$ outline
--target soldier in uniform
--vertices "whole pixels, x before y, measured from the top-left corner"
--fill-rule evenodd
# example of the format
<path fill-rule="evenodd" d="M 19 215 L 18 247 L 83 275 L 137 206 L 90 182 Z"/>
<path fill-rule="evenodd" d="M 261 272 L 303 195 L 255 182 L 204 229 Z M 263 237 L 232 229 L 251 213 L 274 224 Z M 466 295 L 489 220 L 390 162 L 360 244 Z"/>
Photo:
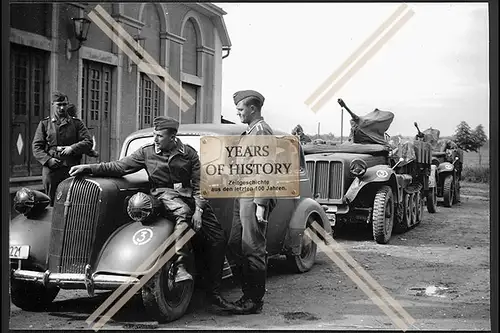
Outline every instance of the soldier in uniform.
<path fill-rule="evenodd" d="M 309 136 L 305 134 L 301 125 L 299 123 L 292 131 L 291 135 L 295 135 L 299 137 L 299 142 L 304 145 L 304 144 L 311 143 L 312 141 L 312 140 Z"/>
<path fill-rule="evenodd" d="M 72 117 L 76 118 L 77 116 L 76 106 L 73 104 L 69 104 L 66 109 L 69 116 Z M 90 157 L 97 158 L 99 157 L 99 154 L 95 149 L 91 148 L 91 149 L 86 155 Z"/>
<path fill-rule="evenodd" d="M 52 116 L 44 119 L 38 125 L 32 144 L 33 155 L 42 165 L 42 179 L 46 194 L 50 196 L 50 205 L 53 205 L 56 189 L 60 182 L 69 177 L 69 171 L 72 166 L 77 165 L 81 163 L 82 154 L 88 153 L 92 148 L 92 140 L 88 130 L 80 119 L 68 115 L 66 108 L 68 104 L 68 99 L 66 95 L 60 92 L 54 92 L 52 99 Z"/>
<path fill-rule="evenodd" d="M 262 311 L 267 269 L 266 235 L 268 218 L 276 204 L 275 198 L 256 198 L 237 198 L 235 202 L 232 228 L 229 240 L 230 253 L 241 269 L 241 279 L 243 296 L 234 303 L 238 308 L 237 312 L 243 314 L 258 313 Z M 265 98 L 258 92 L 251 90 L 235 92 L 233 99 L 241 122 L 248 125 L 247 130 L 241 135 L 273 135 L 273 131 L 261 115 L 261 110 Z"/>
<path fill-rule="evenodd" d="M 151 194 L 160 200 L 165 208 L 166 217 L 175 222 L 177 227 L 184 222 L 197 231 L 195 243 L 202 246 L 198 249 L 201 255 L 206 254 L 208 262 L 208 296 L 211 303 L 227 310 L 234 310 L 235 306 L 223 298 L 220 294 L 220 288 L 222 280 L 222 271 L 225 257 L 226 243 L 223 230 L 210 205 L 200 194 L 200 161 L 196 150 L 190 146 L 181 142 L 176 136 L 179 124 L 175 119 L 168 117 L 158 117 L 153 120 L 154 128 L 154 143 L 142 147 L 130 155 L 117 161 L 95 164 L 86 164 L 73 167 L 70 171 L 70 175 L 89 173 L 94 175 L 113 176 L 121 176 L 146 169 L 151 187 Z M 177 282 L 193 279 L 187 270 L 193 262 L 188 245 L 176 249 L 176 262 L 177 270 L 175 280 Z"/>

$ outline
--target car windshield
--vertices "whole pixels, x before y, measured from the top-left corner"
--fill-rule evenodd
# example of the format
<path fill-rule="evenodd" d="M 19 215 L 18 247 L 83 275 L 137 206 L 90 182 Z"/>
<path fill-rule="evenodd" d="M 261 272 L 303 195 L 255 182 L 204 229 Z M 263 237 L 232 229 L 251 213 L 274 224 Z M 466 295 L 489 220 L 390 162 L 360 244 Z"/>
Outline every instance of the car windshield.
<path fill-rule="evenodd" d="M 145 145 L 153 143 L 153 136 L 144 137 L 132 140 L 129 144 L 126 152 L 125 156 L 128 156 L 141 147 Z M 185 144 L 192 146 L 197 152 L 199 155 L 200 147 L 200 136 L 185 136 L 179 135 L 178 138 Z"/>

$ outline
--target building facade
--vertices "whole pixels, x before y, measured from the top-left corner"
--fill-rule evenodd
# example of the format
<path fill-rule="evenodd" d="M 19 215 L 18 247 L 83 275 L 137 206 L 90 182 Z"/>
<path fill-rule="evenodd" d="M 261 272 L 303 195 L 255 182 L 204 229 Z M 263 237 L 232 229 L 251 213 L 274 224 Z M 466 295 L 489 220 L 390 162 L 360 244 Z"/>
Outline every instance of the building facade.
<path fill-rule="evenodd" d="M 41 184 L 41 165 L 32 156 L 31 143 L 39 121 L 50 114 L 50 97 L 52 91 L 58 90 L 67 94 L 71 103 L 77 105 L 78 115 L 88 127 L 100 157 L 96 159 L 85 158 L 85 162 L 117 160 L 124 138 L 135 130 L 152 126 L 152 119 L 158 115 L 167 115 L 176 118 L 182 123 L 221 123 L 221 112 L 222 59 L 228 55 L 231 44 L 223 19 L 224 10 L 210 3 L 109 3 L 41 3 L 11 4 L 10 58 L 11 100 L 11 194 L 21 186 Z M 90 19 L 87 38 L 77 51 L 73 17 Z M 194 103 L 182 110 L 176 98 L 186 98 L 181 94 L 188 94 Z M 144 52 L 129 51 L 142 43 Z M 122 36 L 130 42 L 120 42 Z"/>

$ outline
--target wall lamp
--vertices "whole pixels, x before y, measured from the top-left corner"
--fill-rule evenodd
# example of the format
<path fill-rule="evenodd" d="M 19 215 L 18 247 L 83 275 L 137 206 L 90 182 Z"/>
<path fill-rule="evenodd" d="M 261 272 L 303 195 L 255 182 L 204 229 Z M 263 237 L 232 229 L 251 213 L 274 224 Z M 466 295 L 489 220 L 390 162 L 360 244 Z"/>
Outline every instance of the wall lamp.
<path fill-rule="evenodd" d="M 71 58 L 71 53 L 78 51 L 81 47 L 83 42 L 87 40 L 88 33 L 91 22 L 88 18 L 70 18 L 73 22 L 73 29 L 74 37 L 78 43 L 77 47 L 72 48 L 71 42 L 69 38 L 67 39 L 66 48 L 66 52 L 68 60 Z"/>
<path fill-rule="evenodd" d="M 143 58 L 143 56 L 137 49 L 139 48 L 143 50 L 145 46 L 145 42 L 146 38 L 139 35 L 135 35 L 133 38 L 136 43 L 137 43 L 137 47 L 135 48 L 131 48 L 132 50 L 139 59 L 141 62 Z M 129 56 L 128 65 L 128 72 L 130 73 L 132 70 L 133 66 L 137 66 L 139 64 L 136 64 Z"/>

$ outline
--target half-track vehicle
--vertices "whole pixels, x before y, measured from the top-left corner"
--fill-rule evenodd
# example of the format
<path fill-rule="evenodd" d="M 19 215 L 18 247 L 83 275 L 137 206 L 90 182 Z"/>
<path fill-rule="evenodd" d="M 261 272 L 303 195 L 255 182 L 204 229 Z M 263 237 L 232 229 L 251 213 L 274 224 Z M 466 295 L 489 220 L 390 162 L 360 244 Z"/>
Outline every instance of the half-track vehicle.
<path fill-rule="evenodd" d="M 161 258 L 166 251 L 157 252 L 161 245 L 173 233 L 174 223 L 163 217 L 153 199 L 149 195 L 150 188 L 146 171 L 142 170 L 122 177 L 96 177 L 89 175 L 68 178 L 58 186 L 53 207 L 49 206 L 48 197 L 44 193 L 24 188 L 16 194 L 15 206 L 19 214 L 10 221 L 10 293 L 13 304 L 25 310 L 46 309 L 61 289 L 83 289 L 92 297 L 95 290 L 114 290 L 124 284 L 130 287 L 139 284 L 139 292 L 149 315 L 154 319 L 163 322 L 175 320 L 185 313 L 193 295 L 194 281 L 175 282 L 176 264 L 171 261 L 162 264 Z M 315 221 L 322 226 L 327 234 L 331 234 L 331 228 L 324 210 L 312 197 L 303 153 L 300 149 L 300 198 L 278 198 L 276 207 L 269 218 L 267 250 L 269 256 L 284 254 L 296 272 L 306 272 L 314 265 L 317 248 L 316 244 L 304 234 L 304 230 Z M 181 124 L 177 135 L 184 144 L 188 144 L 200 152 L 200 136 L 240 135 L 247 127 L 233 124 Z M 209 201 L 226 234 L 231 231 L 234 198 L 220 198 Z M 153 128 L 148 128 L 136 132 L 128 136 L 123 144 L 120 157 L 128 155 L 146 144 L 153 143 Z M 223 276 L 230 277 L 230 264 L 226 261 Z M 200 266 L 188 268 L 194 276 L 199 276 Z M 149 274 L 153 276 L 141 286 L 140 279 Z M 275 135 L 290 135 L 278 131 Z M 141 265 L 145 265 L 141 270 L 137 270 Z"/>
<path fill-rule="evenodd" d="M 389 136 L 386 132 L 393 120 L 394 114 L 388 111 L 375 110 L 362 117 L 354 114 L 340 98 L 339 103 L 351 116 L 351 133 L 348 141 L 338 145 L 305 145 L 306 163 L 311 183 L 311 188 L 317 201 L 324 206 L 333 228 L 346 223 L 361 223 L 371 225 L 374 239 L 377 243 L 384 244 L 389 242 L 393 229 L 406 230 L 420 222 L 423 215 L 422 205 L 424 196 L 429 190 L 429 176 L 431 176 L 431 155 L 430 146 L 419 141 L 412 144 L 403 142 L 399 148 L 389 145 Z"/>

